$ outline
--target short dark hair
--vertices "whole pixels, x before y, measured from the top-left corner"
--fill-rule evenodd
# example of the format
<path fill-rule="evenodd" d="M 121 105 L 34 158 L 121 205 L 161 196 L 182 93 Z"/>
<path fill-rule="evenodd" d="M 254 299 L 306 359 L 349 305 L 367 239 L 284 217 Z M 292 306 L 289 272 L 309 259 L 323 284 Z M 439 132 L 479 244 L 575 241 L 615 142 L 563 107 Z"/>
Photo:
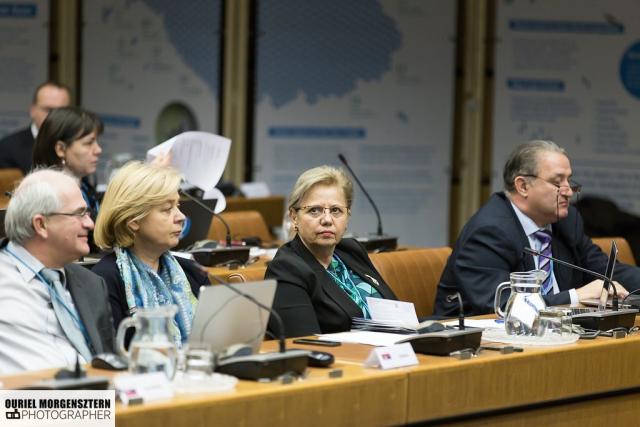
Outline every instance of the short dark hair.
<path fill-rule="evenodd" d="M 538 176 L 538 161 L 539 153 L 546 151 L 549 152 L 555 152 L 567 155 L 565 150 L 552 141 L 542 140 L 534 140 L 522 144 L 516 147 L 509 157 L 503 169 L 503 180 L 505 192 L 515 192 L 515 178 L 519 176 L 524 176 L 528 175 L 533 176 Z"/>
<path fill-rule="evenodd" d="M 61 160 L 57 155 L 55 151 L 56 142 L 60 141 L 67 147 L 71 145 L 74 141 L 83 137 L 94 131 L 98 134 L 103 133 L 103 124 L 95 114 L 78 107 L 64 107 L 53 109 L 47 116 L 39 130 L 34 147 L 33 156 L 33 167 L 48 167 L 61 165 Z"/>
<path fill-rule="evenodd" d="M 71 91 L 69 87 L 61 83 L 54 81 L 50 80 L 42 83 L 36 88 L 33 94 L 32 101 L 32 105 L 36 105 L 38 101 L 38 97 L 39 93 L 44 87 L 51 86 L 60 89 L 65 90 L 71 97 Z"/>

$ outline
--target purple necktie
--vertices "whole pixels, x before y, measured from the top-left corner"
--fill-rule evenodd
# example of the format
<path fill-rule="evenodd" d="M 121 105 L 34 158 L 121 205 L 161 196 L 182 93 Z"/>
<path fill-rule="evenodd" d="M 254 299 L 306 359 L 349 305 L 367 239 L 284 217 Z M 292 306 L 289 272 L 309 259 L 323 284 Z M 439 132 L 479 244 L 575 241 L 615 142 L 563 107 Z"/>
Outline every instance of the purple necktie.
<path fill-rule="evenodd" d="M 542 294 L 545 295 L 552 291 L 552 277 L 551 272 L 552 264 L 551 260 L 542 256 L 538 256 L 538 269 L 543 271 L 547 274 L 542 284 Z M 539 230 L 534 233 L 535 236 L 541 244 L 539 252 L 545 256 L 552 257 L 552 252 L 551 244 L 552 236 L 547 230 Z"/>

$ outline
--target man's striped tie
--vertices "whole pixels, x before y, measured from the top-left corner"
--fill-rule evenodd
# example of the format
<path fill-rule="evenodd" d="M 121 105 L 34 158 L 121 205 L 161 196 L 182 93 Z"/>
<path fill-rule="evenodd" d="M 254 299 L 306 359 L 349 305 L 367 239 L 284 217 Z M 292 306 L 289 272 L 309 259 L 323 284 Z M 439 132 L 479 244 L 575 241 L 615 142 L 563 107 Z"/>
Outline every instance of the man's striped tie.
<path fill-rule="evenodd" d="M 542 256 L 538 256 L 538 269 L 543 270 L 546 274 L 545 279 L 542 283 L 542 294 L 545 295 L 552 291 L 552 279 L 551 270 L 552 264 L 551 260 Z M 551 241 L 552 237 L 548 230 L 539 230 L 534 233 L 535 236 L 541 244 L 539 252 L 543 255 L 551 257 L 552 255 Z"/>

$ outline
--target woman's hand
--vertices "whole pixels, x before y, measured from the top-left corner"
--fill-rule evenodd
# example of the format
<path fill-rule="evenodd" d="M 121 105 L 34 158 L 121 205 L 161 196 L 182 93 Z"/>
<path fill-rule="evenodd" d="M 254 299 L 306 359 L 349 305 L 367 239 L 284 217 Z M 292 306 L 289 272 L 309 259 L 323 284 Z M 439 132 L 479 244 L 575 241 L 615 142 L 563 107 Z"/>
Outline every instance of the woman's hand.
<path fill-rule="evenodd" d="M 171 165 L 171 152 L 170 150 L 166 153 L 162 153 L 155 157 L 150 163 L 151 164 L 155 166 L 163 167 L 167 167 Z"/>

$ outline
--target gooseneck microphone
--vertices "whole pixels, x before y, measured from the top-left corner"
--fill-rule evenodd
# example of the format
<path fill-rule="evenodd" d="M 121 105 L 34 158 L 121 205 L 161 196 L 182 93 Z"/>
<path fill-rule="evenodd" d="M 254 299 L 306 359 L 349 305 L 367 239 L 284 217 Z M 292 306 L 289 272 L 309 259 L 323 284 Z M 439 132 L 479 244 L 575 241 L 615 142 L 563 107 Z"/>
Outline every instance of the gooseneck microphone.
<path fill-rule="evenodd" d="M 239 290 L 224 280 L 208 272 L 209 281 L 214 281 L 225 287 L 241 297 L 251 302 L 261 309 L 270 313 L 276 321 L 279 331 L 278 337 L 279 351 L 265 353 L 244 355 L 238 356 L 234 355 L 218 360 L 216 371 L 242 378 L 256 380 L 267 378 L 272 379 L 290 373 L 302 376 L 308 365 L 309 351 L 296 349 L 286 350 L 286 337 L 284 323 L 278 313 L 273 309 L 257 301 L 254 297 Z M 207 322 L 211 321 L 215 314 Z"/>
<path fill-rule="evenodd" d="M 546 258 L 552 261 L 580 271 L 586 273 L 610 283 L 610 280 L 604 275 L 584 268 L 570 263 L 556 258 L 551 256 L 545 255 L 540 252 L 528 247 L 524 247 L 523 251 L 529 254 Z"/>
<path fill-rule="evenodd" d="M 451 294 L 446 297 L 446 302 L 451 302 L 456 299 L 458 300 L 459 308 L 458 325 L 458 329 L 461 330 L 465 330 L 464 319 L 464 315 L 463 304 L 461 296 L 459 292 L 455 292 L 454 294 Z"/>
<path fill-rule="evenodd" d="M 278 326 L 279 333 L 277 337 L 279 344 L 279 352 L 283 353 L 286 352 L 286 337 L 284 324 L 282 319 L 276 311 L 270 307 L 268 307 L 255 299 L 254 297 L 239 290 L 221 278 L 211 273 L 207 273 L 208 278 L 224 286 L 244 298 L 250 301 L 262 309 L 270 313 L 274 318 Z"/>
<path fill-rule="evenodd" d="M 524 247 L 523 251 L 529 254 L 546 258 L 552 261 L 568 267 L 591 275 L 600 279 L 604 281 L 604 286 L 607 290 L 613 287 L 612 307 L 614 311 L 618 311 L 618 301 L 617 290 L 615 286 L 609 278 L 604 275 L 584 268 L 579 266 L 556 258 L 551 256 L 545 255 L 540 252 L 528 247 Z"/>
<path fill-rule="evenodd" d="M 377 232 L 375 236 L 367 237 L 358 237 L 355 239 L 365 246 L 366 250 L 370 252 L 379 252 L 391 250 L 395 250 L 397 247 L 397 236 L 392 236 L 384 235 L 382 225 L 382 221 L 380 213 L 377 206 L 366 190 L 363 185 L 349 165 L 346 159 L 342 154 L 338 154 L 339 159 L 347 169 L 358 185 L 361 190 L 364 194 L 373 208 L 377 218 Z"/>
<path fill-rule="evenodd" d="M 368 200 L 372 206 L 375 212 L 377 219 L 377 236 L 382 236 L 383 232 L 381 216 L 378 209 L 376 204 L 370 196 L 357 176 L 351 168 L 346 159 L 340 152 L 338 155 L 339 159 L 348 170 L 358 185 L 361 190 Z"/>
<path fill-rule="evenodd" d="M 577 324 L 586 329 L 593 330 L 606 331 L 620 327 L 628 329 L 634 326 L 636 315 L 640 310 L 635 309 L 625 308 L 619 309 L 617 301 L 617 291 L 611 280 L 604 275 L 592 271 L 553 257 L 544 255 L 537 251 L 527 247 L 524 247 L 523 252 L 533 255 L 544 257 L 560 264 L 586 273 L 603 280 L 602 295 L 604 302 L 600 301 L 598 308 L 594 311 L 577 311 L 579 312 L 571 311 L 571 319 L 572 323 Z M 606 299 L 608 295 L 608 289 L 613 287 L 613 310 L 605 310 L 606 306 Z"/>
<path fill-rule="evenodd" d="M 225 242 L 227 247 L 232 247 L 232 238 L 230 228 L 227 222 L 223 219 L 221 215 L 217 214 L 214 210 L 210 208 L 198 198 L 193 196 L 187 192 L 179 188 L 179 193 L 184 196 L 196 203 L 199 206 L 211 214 L 222 222 L 225 228 L 226 232 Z"/>

